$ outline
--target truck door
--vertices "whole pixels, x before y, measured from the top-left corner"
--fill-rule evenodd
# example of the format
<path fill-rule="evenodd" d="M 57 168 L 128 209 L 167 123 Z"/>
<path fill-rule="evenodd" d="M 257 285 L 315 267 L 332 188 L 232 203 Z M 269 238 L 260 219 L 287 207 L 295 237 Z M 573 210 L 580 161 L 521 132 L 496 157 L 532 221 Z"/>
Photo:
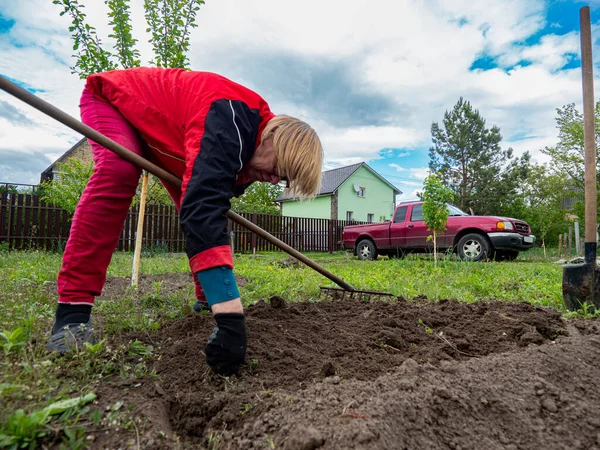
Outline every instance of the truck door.
<path fill-rule="evenodd" d="M 406 218 L 408 206 L 397 207 L 392 223 L 390 225 L 390 242 L 392 248 L 401 247 L 406 247 L 406 227 L 407 225 Z"/>
<path fill-rule="evenodd" d="M 422 208 L 422 204 L 417 204 L 412 206 L 412 210 L 406 228 L 406 246 L 409 248 L 433 248 L 433 241 L 427 241 L 427 237 L 431 234 L 427 229 L 424 220 Z"/>

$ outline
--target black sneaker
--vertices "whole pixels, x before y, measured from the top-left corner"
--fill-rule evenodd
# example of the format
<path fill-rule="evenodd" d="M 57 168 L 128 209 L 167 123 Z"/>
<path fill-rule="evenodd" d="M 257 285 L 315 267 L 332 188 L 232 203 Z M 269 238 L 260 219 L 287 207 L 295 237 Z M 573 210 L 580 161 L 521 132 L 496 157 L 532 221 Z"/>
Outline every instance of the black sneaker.
<path fill-rule="evenodd" d="M 211 312 L 211 309 L 207 302 L 203 302 L 197 301 L 196 302 L 193 307 L 193 310 L 198 313 L 205 312 L 203 311 Z"/>
<path fill-rule="evenodd" d="M 68 324 L 57 330 L 53 328 L 45 349 L 51 352 L 55 351 L 61 353 L 61 354 L 69 351 L 81 349 L 86 341 L 91 344 L 95 344 L 95 338 L 93 333 L 93 329 L 91 325 L 91 321 L 84 323 L 80 323 Z"/>

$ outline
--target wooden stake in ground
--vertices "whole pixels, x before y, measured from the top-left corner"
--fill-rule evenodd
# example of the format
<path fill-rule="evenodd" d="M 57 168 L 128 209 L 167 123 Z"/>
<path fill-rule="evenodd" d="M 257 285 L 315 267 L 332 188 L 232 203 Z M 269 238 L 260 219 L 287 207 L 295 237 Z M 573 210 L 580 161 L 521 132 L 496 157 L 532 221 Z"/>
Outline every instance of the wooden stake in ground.
<path fill-rule="evenodd" d="M 559 234 L 558 239 L 558 258 L 560 259 L 562 255 L 562 234 Z"/>
<path fill-rule="evenodd" d="M 131 281 L 131 285 L 135 288 L 137 288 L 141 255 L 141 251 L 143 234 L 143 230 L 145 211 L 148 181 L 148 172 L 144 171 L 142 182 L 142 187 L 140 197 L 140 201 L 135 245 Z"/>

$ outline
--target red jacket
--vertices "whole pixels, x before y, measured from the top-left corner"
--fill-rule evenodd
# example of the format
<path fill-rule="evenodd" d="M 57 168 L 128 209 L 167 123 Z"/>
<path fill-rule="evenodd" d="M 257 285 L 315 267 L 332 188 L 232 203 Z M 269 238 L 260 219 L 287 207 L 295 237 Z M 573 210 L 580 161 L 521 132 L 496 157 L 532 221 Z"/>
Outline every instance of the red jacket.
<path fill-rule="evenodd" d="M 265 125 L 274 115 L 265 101 L 256 93 L 219 75 L 205 72 L 191 72 L 183 69 L 136 68 L 106 72 L 89 76 L 86 85 L 96 96 L 112 104 L 138 131 L 149 147 L 149 159 L 183 180 L 180 210 L 181 224 L 193 273 L 217 266 L 233 267 L 226 216 L 232 197 L 242 193 L 249 183 L 238 175 L 254 153 Z"/>

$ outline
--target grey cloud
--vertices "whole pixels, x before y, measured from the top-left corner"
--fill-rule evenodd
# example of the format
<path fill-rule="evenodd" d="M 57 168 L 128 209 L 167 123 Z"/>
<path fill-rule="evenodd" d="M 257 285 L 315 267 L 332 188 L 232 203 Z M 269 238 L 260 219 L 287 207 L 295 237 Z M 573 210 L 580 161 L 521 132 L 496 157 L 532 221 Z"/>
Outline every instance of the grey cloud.
<path fill-rule="evenodd" d="M 200 56 L 201 64 L 195 64 L 193 69 L 214 71 L 233 79 L 242 79 L 271 103 L 292 103 L 336 127 L 379 126 L 392 124 L 401 116 L 406 117 L 408 110 L 407 105 L 400 105 L 390 98 L 371 89 L 360 86 L 357 82 L 361 77 L 355 74 L 360 61 L 359 55 L 354 59 L 338 60 L 324 57 L 318 58 L 291 54 L 250 52 L 246 49 L 233 48 L 216 53 L 206 52 Z M 276 111 L 282 114 L 286 111 Z"/>
<path fill-rule="evenodd" d="M 16 183 L 35 184 L 39 183 L 41 174 L 51 163 L 42 151 L 27 152 L 8 149 L 0 149 L 0 183 L 12 182 Z"/>
<path fill-rule="evenodd" d="M 21 125 L 32 125 L 33 123 L 30 119 L 20 112 L 17 108 L 5 101 L 0 100 L 0 116 L 6 119 L 10 122 L 15 123 Z"/>

